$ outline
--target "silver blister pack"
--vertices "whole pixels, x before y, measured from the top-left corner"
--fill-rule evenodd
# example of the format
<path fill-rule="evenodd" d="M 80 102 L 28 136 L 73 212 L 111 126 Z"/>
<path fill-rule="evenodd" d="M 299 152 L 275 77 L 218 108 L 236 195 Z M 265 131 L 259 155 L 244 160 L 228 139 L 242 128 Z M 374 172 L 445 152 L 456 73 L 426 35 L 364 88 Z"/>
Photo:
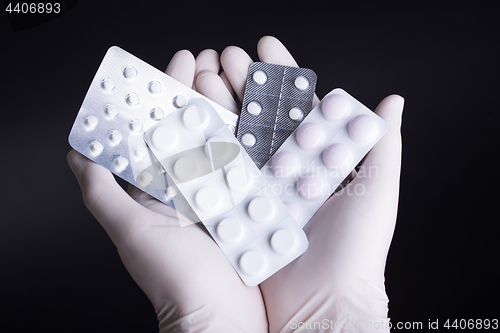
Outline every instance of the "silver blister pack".
<path fill-rule="evenodd" d="M 108 169 L 113 173 L 195 220 L 199 220 L 181 194 L 167 187 L 168 176 L 147 146 L 144 140 L 144 133 L 168 115 L 177 111 L 197 100 L 202 100 L 210 105 L 219 115 L 230 129 L 235 129 L 238 117 L 233 113 L 203 96 L 129 53 L 118 47 L 111 47 L 107 52 L 91 84 L 75 120 L 69 136 L 69 143 L 76 150 L 90 159 Z M 175 195 L 177 204 L 172 200 Z"/>
<path fill-rule="evenodd" d="M 242 108 L 237 131 L 237 137 L 256 165 L 260 169 L 278 149 L 286 139 L 309 113 L 311 109 L 317 80 L 316 74 L 309 69 L 266 63 L 255 62 L 250 66 L 247 80 Z"/>

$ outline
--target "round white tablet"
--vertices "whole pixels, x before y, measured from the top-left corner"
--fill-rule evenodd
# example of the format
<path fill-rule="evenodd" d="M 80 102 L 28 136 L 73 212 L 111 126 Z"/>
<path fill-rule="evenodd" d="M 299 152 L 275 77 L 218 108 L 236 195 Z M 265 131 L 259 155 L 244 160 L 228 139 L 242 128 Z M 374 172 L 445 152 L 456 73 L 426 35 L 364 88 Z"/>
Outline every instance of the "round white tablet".
<path fill-rule="evenodd" d="M 92 141 L 90 144 L 90 148 L 93 153 L 97 155 L 101 154 L 104 148 L 104 146 L 98 141 Z"/>
<path fill-rule="evenodd" d="M 139 186 L 143 187 L 147 186 L 152 182 L 153 178 L 152 174 L 146 171 L 143 171 L 138 177 L 138 178 L 137 182 Z"/>
<path fill-rule="evenodd" d="M 256 139 L 254 135 L 250 133 L 247 133 L 242 136 L 241 141 L 242 144 L 248 147 L 252 147 L 255 145 L 256 141 Z"/>
<path fill-rule="evenodd" d="M 252 179 L 250 175 L 247 171 L 245 167 L 241 166 L 235 166 L 228 171 L 226 175 L 226 180 L 228 185 L 231 190 L 236 191 L 241 191 L 246 190 L 250 187 L 252 183 Z"/>
<path fill-rule="evenodd" d="M 208 125 L 209 121 L 209 116 L 206 110 L 198 106 L 192 105 L 184 111 L 183 116 L 183 122 L 186 127 L 191 130 L 199 130 L 203 129 Z"/>
<path fill-rule="evenodd" d="M 128 160 L 125 157 L 121 156 L 117 156 L 114 161 L 116 169 L 119 171 L 123 171 L 128 165 L 129 164 Z"/>
<path fill-rule="evenodd" d="M 179 141 L 178 136 L 175 130 L 168 126 L 160 126 L 155 129 L 151 135 L 151 142 L 154 147 L 162 151 L 167 151 L 172 149 L 176 147 Z"/>
<path fill-rule="evenodd" d="M 136 68 L 132 66 L 128 66 L 124 68 L 123 73 L 123 74 L 125 78 L 135 78 L 137 76 L 138 72 Z"/>
<path fill-rule="evenodd" d="M 165 114 L 163 110 L 159 107 L 154 107 L 150 112 L 150 117 L 154 120 L 158 121 L 162 119 L 163 118 Z"/>
<path fill-rule="evenodd" d="M 119 144 L 122 140 L 123 138 L 121 133 L 117 130 L 112 130 L 110 133 L 109 138 L 112 143 L 116 145 L 117 144 Z"/>
<path fill-rule="evenodd" d="M 200 166 L 198 161 L 194 158 L 190 156 L 183 156 L 178 159 L 175 163 L 173 169 L 175 176 L 182 182 L 188 181 L 198 177 L 200 173 Z"/>
<path fill-rule="evenodd" d="M 106 105 L 105 113 L 109 118 L 113 118 L 117 116 L 118 114 L 118 110 L 117 106 L 112 104 L 107 104 L 109 105 Z"/>
<path fill-rule="evenodd" d="M 264 71 L 260 70 L 256 70 L 258 71 L 254 72 L 253 77 L 254 82 L 259 85 L 263 85 L 267 80 L 267 76 Z"/>
<path fill-rule="evenodd" d="M 218 190 L 214 188 L 208 187 L 203 187 L 196 193 L 195 198 L 195 203 L 199 210 L 205 213 L 213 213 L 217 212 L 221 204 L 222 199 L 220 194 Z"/>
<path fill-rule="evenodd" d="M 142 159 L 147 155 L 148 151 L 148 149 L 144 146 L 136 146 L 134 149 L 134 154 L 137 159 Z"/>
<path fill-rule="evenodd" d="M 244 230 L 242 224 L 237 220 L 233 218 L 226 218 L 221 221 L 217 226 L 217 235 L 222 242 L 229 244 L 233 244 L 238 242 L 242 239 L 244 234 Z"/>
<path fill-rule="evenodd" d="M 139 104 L 140 100 L 139 95 L 135 93 L 131 93 L 126 96 L 126 101 L 128 105 L 133 106 L 137 106 Z"/>
<path fill-rule="evenodd" d="M 113 79 L 109 77 L 105 78 L 101 81 L 101 88 L 105 91 L 111 91 L 115 88 L 115 84 Z"/>
<path fill-rule="evenodd" d="M 261 113 L 262 109 L 261 105 L 257 102 L 255 101 L 251 101 L 247 106 L 247 111 L 251 114 L 255 116 L 259 115 Z"/>
<path fill-rule="evenodd" d="M 165 191 L 165 196 L 167 200 L 170 200 L 174 198 L 177 194 L 177 188 L 176 190 L 175 186 L 169 186 Z"/>
<path fill-rule="evenodd" d="M 270 242 L 272 249 L 277 253 L 281 255 L 286 255 L 291 253 L 295 250 L 297 243 L 296 237 L 291 230 L 285 229 L 280 229 L 275 232 L 272 236 Z"/>
<path fill-rule="evenodd" d="M 129 122 L 129 127 L 131 131 L 136 133 L 141 131 L 143 129 L 143 125 L 141 121 L 137 119 L 133 119 L 135 120 L 131 120 L 130 124 Z"/>
<path fill-rule="evenodd" d="M 260 275 L 264 273 L 267 266 L 266 259 L 262 253 L 254 250 L 251 250 L 246 252 L 240 257 L 239 262 L 239 266 L 241 270 L 245 275 L 252 276 L 256 276 Z"/>
<path fill-rule="evenodd" d="M 303 117 L 303 113 L 301 109 L 300 108 L 294 107 L 289 112 L 289 116 L 292 120 L 297 121 L 301 120 Z"/>
<path fill-rule="evenodd" d="M 177 95 L 173 100 L 173 104 L 176 108 L 180 108 L 185 106 L 187 103 L 187 98 L 182 95 Z"/>
<path fill-rule="evenodd" d="M 276 209 L 274 204 L 269 198 L 263 197 L 257 197 L 250 202 L 248 206 L 248 213 L 252 220 L 256 222 L 262 223 L 271 221 L 275 217 Z"/>
<path fill-rule="evenodd" d="M 157 94 L 161 93 L 162 89 L 162 86 L 160 82 L 155 80 L 150 82 L 148 87 L 149 91 L 153 94 Z"/>
<path fill-rule="evenodd" d="M 98 125 L 98 120 L 94 115 L 90 115 L 86 118 L 85 122 L 85 126 L 86 124 L 87 129 L 92 130 Z"/>
<path fill-rule="evenodd" d="M 352 139 L 360 143 L 367 143 L 374 140 L 378 133 L 378 127 L 374 119 L 367 115 L 362 114 L 357 116 L 350 121 L 349 126 L 349 133 Z"/>
<path fill-rule="evenodd" d="M 296 88 L 297 88 L 300 90 L 304 90 L 308 88 L 309 86 L 309 81 L 304 76 L 300 76 L 296 78 L 294 83 L 295 83 Z"/>

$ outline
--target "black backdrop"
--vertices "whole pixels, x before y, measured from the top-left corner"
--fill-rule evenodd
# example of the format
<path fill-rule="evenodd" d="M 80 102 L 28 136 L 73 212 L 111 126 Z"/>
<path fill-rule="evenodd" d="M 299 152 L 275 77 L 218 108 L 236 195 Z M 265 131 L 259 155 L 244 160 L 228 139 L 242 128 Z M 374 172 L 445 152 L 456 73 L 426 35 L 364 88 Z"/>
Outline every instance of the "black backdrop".
<path fill-rule="evenodd" d="M 399 93 L 406 99 L 403 121 L 403 159 L 399 216 L 386 270 L 386 283 L 392 321 L 422 321 L 426 327 L 429 320 L 498 318 L 498 227 L 495 156 L 498 143 L 498 72 L 499 11 L 494 2 L 462 1 L 392 4 L 373 2 L 283 2 L 277 5 L 266 2 L 221 4 L 210 1 L 190 2 L 108 1 L 84 0 L 65 3 L 66 14 L 34 27 L 34 17 L 9 17 L 0 13 L 1 59 L 1 155 L 0 174 L 2 181 L 0 227 L 0 331 L 19 332 L 39 330 L 85 332 L 153 332 L 157 330 L 156 316 L 150 303 L 125 270 L 111 241 L 83 204 L 78 185 L 66 162 L 67 136 L 88 87 L 107 49 L 115 44 L 164 71 L 171 56 L 179 49 L 189 49 L 196 55 L 207 47 L 220 52 L 228 45 L 241 46 L 256 60 L 256 43 L 262 35 L 275 35 L 286 45 L 301 66 L 313 69 L 318 75 L 317 95 L 321 98 L 334 87 L 343 87 L 372 110 L 385 95 Z"/>

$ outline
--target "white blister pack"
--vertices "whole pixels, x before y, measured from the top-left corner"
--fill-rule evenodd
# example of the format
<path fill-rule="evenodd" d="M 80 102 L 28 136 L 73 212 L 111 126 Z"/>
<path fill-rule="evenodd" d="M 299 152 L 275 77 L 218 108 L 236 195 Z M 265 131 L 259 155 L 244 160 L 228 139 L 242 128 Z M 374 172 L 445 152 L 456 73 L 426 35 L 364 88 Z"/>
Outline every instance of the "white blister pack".
<path fill-rule="evenodd" d="M 342 89 L 334 89 L 311 111 L 307 117 L 288 139 L 283 143 L 276 153 L 261 170 L 272 185 L 274 193 L 280 197 L 300 226 L 304 226 L 321 206 L 383 135 L 387 129 L 386 122 Z"/>
<path fill-rule="evenodd" d="M 173 183 L 168 185 L 176 188 L 186 199 L 245 283 L 251 286 L 257 285 L 306 251 L 308 244 L 305 234 L 280 199 L 271 192 L 270 185 L 217 113 L 204 101 L 200 100 L 195 104 L 189 105 L 178 112 L 172 114 L 146 131 L 146 141 L 151 150 L 163 166 Z"/>
<path fill-rule="evenodd" d="M 186 201 L 172 189 L 167 189 L 168 178 L 161 166 L 151 153 L 144 140 L 144 132 L 159 122 L 163 118 L 196 100 L 203 100 L 219 114 L 227 127 L 234 131 L 238 117 L 234 114 L 129 53 L 117 47 L 111 47 L 107 52 L 92 82 L 77 116 L 69 136 L 69 143 L 76 150 L 90 159 L 105 167 L 118 176 L 193 219 L 198 221 Z"/>

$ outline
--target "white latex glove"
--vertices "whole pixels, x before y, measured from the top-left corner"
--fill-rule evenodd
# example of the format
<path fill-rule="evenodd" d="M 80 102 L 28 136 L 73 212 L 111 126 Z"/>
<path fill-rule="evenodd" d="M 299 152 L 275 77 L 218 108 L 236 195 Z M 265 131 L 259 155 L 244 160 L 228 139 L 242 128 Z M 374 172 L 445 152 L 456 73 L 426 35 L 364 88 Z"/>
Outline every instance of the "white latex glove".
<path fill-rule="evenodd" d="M 388 123 L 388 131 L 366 157 L 358 174 L 349 184 L 326 202 L 304 228 L 310 243 L 309 248 L 303 255 L 260 284 L 266 307 L 270 332 L 290 332 L 294 331 L 321 332 L 355 331 L 364 332 L 379 332 L 388 331 L 387 306 L 388 301 L 384 285 L 384 273 L 386 258 L 396 222 L 401 158 L 401 143 L 400 128 L 404 100 L 400 96 L 392 95 L 385 98 L 374 111 Z M 221 55 L 221 62 L 229 82 L 240 100 L 242 100 L 249 66 L 254 61 L 239 47 L 227 47 Z M 291 66 L 298 65 L 283 45 L 275 37 L 263 37 L 258 44 L 259 61 Z M 204 85 L 198 83 L 199 91 L 215 101 L 230 106 L 228 93 L 215 91 L 213 84 L 210 90 L 204 90 Z M 206 74 L 205 78 L 198 76 L 198 81 L 211 79 L 217 81 L 215 74 Z M 313 106 L 320 100 L 315 98 Z"/>
<path fill-rule="evenodd" d="M 372 166 L 372 175 L 360 174 L 342 191 L 333 197 L 322 207 L 305 228 L 311 245 L 306 253 L 260 285 L 262 296 L 258 288 L 245 286 L 213 241 L 198 225 L 181 228 L 172 209 L 133 187 L 129 188 L 130 197 L 118 186 L 109 172 L 74 151 L 69 152 L 68 160 L 80 183 L 86 205 L 106 230 L 115 244 L 127 269 L 152 302 L 158 315 L 161 330 L 167 332 L 266 332 L 268 319 L 270 332 L 286 332 L 318 322 L 320 329 L 306 331 L 321 331 L 327 321 L 335 330 L 335 323 L 359 323 L 365 319 L 366 326 L 358 326 L 356 331 L 369 331 L 366 325 L 371 322 L 374 326 L 387 316 L 387 298 L 384 291 L 383 274 L 387 252 L 392 236 L 397 210 L 401 145 L 399 131 L 403 101 L 401 97 L 393 95 L 381 102 L 375 111 L 389 123 L 389 131 L 364 160 L 364 167 Z M 243 99 L 244 88 L 251 59 L 244 51 L 236 47 L 229 47 L 220 55 L 224 72 L 218 76 L 219 60 L 214 51 L 204 50 L 194 62 L 191 53 L 181 50 L 173 58 L 167 69 L 168 74 L 191 87 L 196 72 L 196 90 L 230 110 L 237 112 L 236 98 Z M 259 61 L 295 66 L 295 62 L 284 46 L 276 38 L 264 37 L 258 44 Z M 363 191 L 363 195 L 350 195 L 349 189 Z"/>
<path fill-rule="evenodd" d="M 241 280 L 223 253 L 199 224 L 181 227 L 174 210 L 133 186 L 129 186 L 128 194 L 122 189 L 108 170 L 71 149 L 68 155 L 68 161 L 79 182 L 86 206 L 104 228 L 114 243 L 125 266 L 134 279 L 151 301 L 157 314 L 161 332 L 268 332 L 268 325 L 264 304 L 259 287 L 248 287 Z M 219 61 L 217 55 L 214 68 L 214 50 L 201 53 L 196 62 L 191 52 L 183 50 L 175 54 L 167 68 L 166 73 L 189 87 L 193 84 L 196 69 L 219 71 Z"/>

